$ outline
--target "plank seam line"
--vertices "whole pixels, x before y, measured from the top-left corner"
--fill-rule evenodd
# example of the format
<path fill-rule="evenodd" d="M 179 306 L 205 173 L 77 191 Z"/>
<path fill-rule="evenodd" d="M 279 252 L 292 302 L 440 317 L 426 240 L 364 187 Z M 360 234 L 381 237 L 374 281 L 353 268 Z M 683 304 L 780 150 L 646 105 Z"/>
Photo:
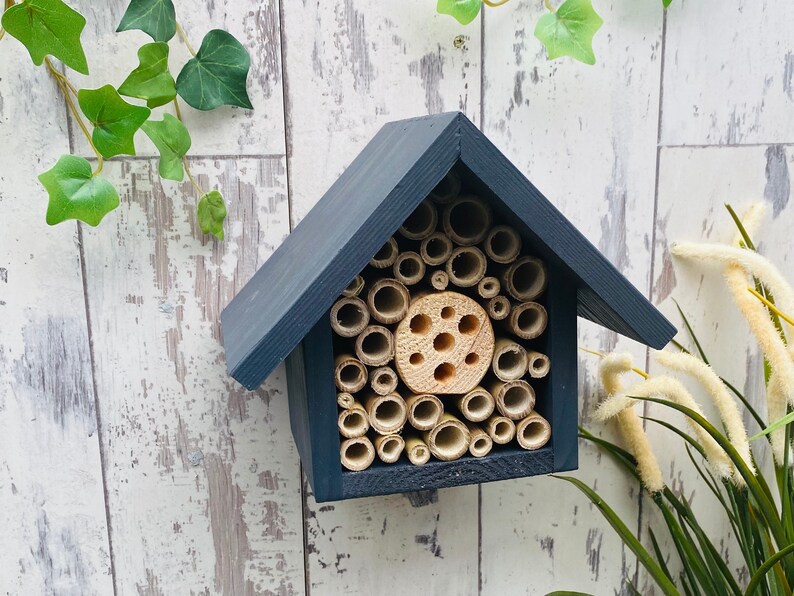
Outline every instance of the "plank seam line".
<path fill-rule="evenodd" d="M 265 154 L 189 154 L 186 156 L 189 161 L 206 160 L 214 159 L 223 160 L 262 159 L 279 159 L 286 158 L 286 153 L 267 153 Z M 159 159 L 159 155 L 121 155 L 105 161 L 107 163 L 130 161 L 141 161 Z M 94 154 L 81 156 L 90 162 L 96 162 L 96 156 Z"/>
<path fill-rule="evenodd" d="M 771 146 L 794 147 L 794 143 L 790 142 L 755 142 L 751 143 L 734 143 L 690 144 L 658 144 L 658 148 L 663 149 L 699 149 L 722 148 L 752 148 L 767 147 Z"/>

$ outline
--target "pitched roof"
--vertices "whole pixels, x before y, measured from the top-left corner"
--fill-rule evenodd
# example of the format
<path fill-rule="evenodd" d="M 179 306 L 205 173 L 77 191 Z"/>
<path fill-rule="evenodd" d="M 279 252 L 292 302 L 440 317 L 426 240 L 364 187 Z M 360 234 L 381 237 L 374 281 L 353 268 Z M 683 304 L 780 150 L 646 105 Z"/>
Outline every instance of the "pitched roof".
<path fill-rule="evenodd" d="M 565 270 L 577 288 L 578 314 L 614 331 L 655 348 L 663 347 L 677 331 L 660 312 L 563 216 L 491 142 L 461 113 L 448 113 L 388 123 L 384 126 L 223 312 L 221 317 L 228 368 L 232 376 L 248 388 L 256 388 L 287 356 L 326 312 L 351 280 L 457 162 L 462 164 L 471 184 L 499 199 L 494 207 L 516 223 L 539 255 Z"/>

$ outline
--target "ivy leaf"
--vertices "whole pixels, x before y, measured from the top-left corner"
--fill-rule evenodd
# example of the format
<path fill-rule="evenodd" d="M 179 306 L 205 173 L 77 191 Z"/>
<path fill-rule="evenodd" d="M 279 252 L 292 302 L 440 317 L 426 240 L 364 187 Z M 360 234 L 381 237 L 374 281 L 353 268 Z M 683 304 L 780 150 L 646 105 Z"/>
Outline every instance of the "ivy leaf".
<path fill-rule="evenodd" d="M 198 205 L 198 220 L 201 230 L 205 234 L 211 234 L 220 240 L 224 240 L 223 223 L 227 215 L 227 211 L 223 197 L 217 190 L 213 190 L 202 196 Z"/>
<path fill-rule="evenodd" d="M 595 64 L 595 57 L 592 47 L 592 39 L 597 30 L 601 27 L 603 20 L 595 11 L 590 0 L 566 0 L 555 12 L 543 15 L 538 22 L 534 34 L 546 47 L 549 60 L 562 56 L 569 56 L 586 64 Z"/>
<path fill-rule="evenodd" d="M 182 160 L 190 148 L 191 140 L 187 129 L 180 120 L 169 114 L 165 114 L 162 121 L 147 121 L 142 125 L 142 129 L 155 145 L 160 153 L 159 168 L 159 174 L 162 178 L 182 182 L 184 174 Z"/>
<path fill-rule="evenodd" d="M 444 14 L 452 16 L 463 25 L 467 25 L 475 19 L 481 10 L 482 0 L 438 0 L 437 7 L 438 14 Z"/>
<path fill-rule="evenodd" d="M 164 105 L 176 98 L 176 91 L 175 82 L 168 68 L 169 45 L 164 42 L 156 42 L 143 45 L 138 51 L 139 65 L 127 78 L 117 90 L 122 95 L 146 100 L 149 108 L 153 108 Z"/>
<path fill-rule="evenodd" d="M 86 23 L 85 17 L 60 0 L 26 0 L 7 9 L 2 16 L 2 26 L 9 34 L 17 39 L 26 47 L 34 64 L 41 65 L 48 53 L 79 73 L 88 74 L 88 68 L 85 54 L 79 37 Z"/>
<path fill-rule="evenodd" d="M 114 187 L 106 180 L 100 177 L 93 176 L 90 163 L 85 158 L 63 154 L 52 169 L 41 174 L 38 178 L 49 194 L 49 202 L 45 221 L 50 225 L 55 225 L 69 219 L 78 219 L 92 226 L 97 226 L 106 214 L 118 207 L 120 198 Z"/>
<path fill-rule="evenodd" d="M 117 32 L 135 29 L 141 30 L 149 35 L 157 42 L 164 42 L 169 40 L 176 34 L 176 25 L 175 10 L 172 0 L 131 0 L 129 5 L 118 26 Z"/>
<path fill-rule="evenodd" d="M 111 85 L 106 85 L 98 89 L 82 89 L 78 91 L 78 101 L 82 111 L 95 127 L 92 135 L 92 139 L 99 152 L 106 158 L 121 154 L 135 155 L 135 149 L 133 139 L 135 133 L 148 118 L 151 112 L 149 108 L 138 106 L 125 102 Z"/>
<path fill-rule="evenodd" d="M 222 105 L 230 105 L 253 109 L 246 90 L 246 82 L 250 64 L 250 56 L 242 44 L 226 31 L 216 29 L 209 32 L 204 38 L 196 56 L 186 63 L 177 78 L 176 87 L 179 94 L 189 105 L 200 110 L 211 110 Z"/>

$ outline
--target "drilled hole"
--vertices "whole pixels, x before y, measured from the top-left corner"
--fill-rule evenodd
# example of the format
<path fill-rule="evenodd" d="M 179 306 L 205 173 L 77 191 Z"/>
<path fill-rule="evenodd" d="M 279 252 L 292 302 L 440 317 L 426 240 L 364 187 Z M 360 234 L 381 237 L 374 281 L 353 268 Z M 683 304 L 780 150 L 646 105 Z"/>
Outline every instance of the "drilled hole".
<path fill-rule="evenodd" d="M 424 361 L 424 356 L 420 353 L 416 352 L 418 353 L 412 353 L 409 358 L 409 363 L 412 365 L 416 366 L 421 365 Z"/>
<path fill-rule="evenodd" d="M 479 360 L 479 355 L 476 353 L 472 352 L 466 355 L 465 360 L 464 360 L 467 365 L 476 365 Z"/>
<path fill-rule="evenodd" d="M 469 314 L 462 317 L 458 325 L 459 332 L 465 335 L 472 335 L 476 333 L 480 326 L 479 321 L 476 316 Z"/>
<path fill-rule="evenodd" d="M 456 372 L 455 367 L 451 364 L 447 363 L 443 363 L 436 367 L 434 373 L 434 377 L 436 381 L 442 384 L 448 383 L 454 379 Z"/>
<path fill-rule="evenodd" d="M 448 320 L 452 319 L 455 315 L 455 311 L 454 307 L 448 306 L 447 306 L 443 308 L 442 307 L 441 314 L 442 319 Z"/>
<path fill-rule="evenodd" d="M 426 315 L 420 313 L 411 318 L 409 325 L 411 332 L 415 334 L 422 335 L 426 334 L 432 328 L 432 320 Z"/>
<path fill-rule="evenodd" d="M 433 345 L 434 349 L 438 352 L 444 352 L 449 351 L 453 349 L 455 345 L 455 339 L 451 334 L 447 333 L 440 333 L 434 338 Z"/>

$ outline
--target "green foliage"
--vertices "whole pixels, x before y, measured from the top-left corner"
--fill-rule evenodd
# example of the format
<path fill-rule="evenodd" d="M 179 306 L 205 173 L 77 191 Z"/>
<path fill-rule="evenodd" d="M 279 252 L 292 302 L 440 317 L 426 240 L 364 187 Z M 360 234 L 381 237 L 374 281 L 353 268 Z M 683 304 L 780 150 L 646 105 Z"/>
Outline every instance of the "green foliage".
<path fill-rule="evenodd" d="M 165 42 L 173 38 L 176 32 L 176 26 L 175 10 L 172 0 L 132 0 L 118 27 L 117 32 L 136 29 L 143 31 L 153 38 L 157 42 Z"/>
<path fill-rule="evenodd" d="M 161 41 L 144 45 L 138 50 L 139 66 L 134 70 L 130 74 L 118 89 L 119 94 L 146 100 L 148 108 L 154 108 L 167 104 L 176 97 L 175 81 L 168 68 L 169 45 Z"/>
<path fill-rule="evenodd" d="M 246 84 L 250 63 L 250 57 L 244 47 L 228 32 L 217 29 L 207 33 L 196 56 L 184 66 L 177 79 L 177 92 L 191 106 L 200 110 L 211 110 L 222 105 L 237 106 L 252 109 L 252 105 L 247 94 Z"/>
<path fill-rule="evenodd" d="M 662 0 L 663 4 L 664 7 L 666 8 L 671 4 L 672 0 Z"/>
<path fill-rule="evenodd" d="M 593 37 L 604 22 L 595 11 L 590 0 L 566 0 L 556 11 L 543 15 L 539 20 L 535 29 L 535 36 L 543 43 L 546 48 L 549 59 L 554 59 L 561 56 L 569 56 L 589 65 L 595 64 L 595 57 L 592 46 Z"/>
<path fill-rule="evenodd" d="M 49 199 L 46 220 L 49 225 L 54 225 L 70 219 L 78 219 L 92 226 L 97 226 L 106 214 L 118 207 L 120 198 L 113 186 L 103 178 L 93 175 L 91 166 L 86 159 L 70 155 L 63 155 L 53 167 L 39 176 L 40 181 L 48 193 Z"/>
<path fill-rule="evenodd" d="M 92 136 L 94 144 L 103 157 L 108 158 L 121 154 L 135 155 L 134 134 L 148 118 L 151 112 L 148 108 L 126 103 L 111 85 L 106 85 L 98 89 L 91 90 L 83 89 L 78 92 L 78 102 L 83 113 L 90 122 L 95 126 Z"/>
<path fill-rule="evenodd" d="M 80 36 L 86 22 L 84 17 L 60 0 L 26 0 L 9 8 L 4 13 L 2 19 L 2 27 L 12 36 L 19 40 L 27 49 L 35 65 L 41 65 L 47 55 L 52 55 L 71 68 L 83 74 L 88 74 L 87 60 L 82 47 Z"/>
<path fill-rule="evenodd" d="M 142 129 L 155 145 L 160 153 L 159 168 L 159 174 L 162 178 L 177 181 L 182 181 L 184 176 L 183 159 L 191 147 L 191 139 L 187 129 L 181 121 L 169 114 L 165 114 L 162 121 L 148 121 L 143 124 Z"/>
<path fill-rule="evenodd" d="M 437 7 L 437 13 L 453 16 L 457 21 L 463 25 L 467 25 L 475 19 L 481 10 L 482 0 L 438 0 Z"/>
<path fill-rule="evenodd" d="M 224 240 L 223 223 L 227 215 L 227 211 L 224 200 L 220 192 L 216 191 L 212 191 L 202 196 L 198 205 L 198 220 L 201 230 L 205 234 L 211 234 L 220 240 Z"/>

